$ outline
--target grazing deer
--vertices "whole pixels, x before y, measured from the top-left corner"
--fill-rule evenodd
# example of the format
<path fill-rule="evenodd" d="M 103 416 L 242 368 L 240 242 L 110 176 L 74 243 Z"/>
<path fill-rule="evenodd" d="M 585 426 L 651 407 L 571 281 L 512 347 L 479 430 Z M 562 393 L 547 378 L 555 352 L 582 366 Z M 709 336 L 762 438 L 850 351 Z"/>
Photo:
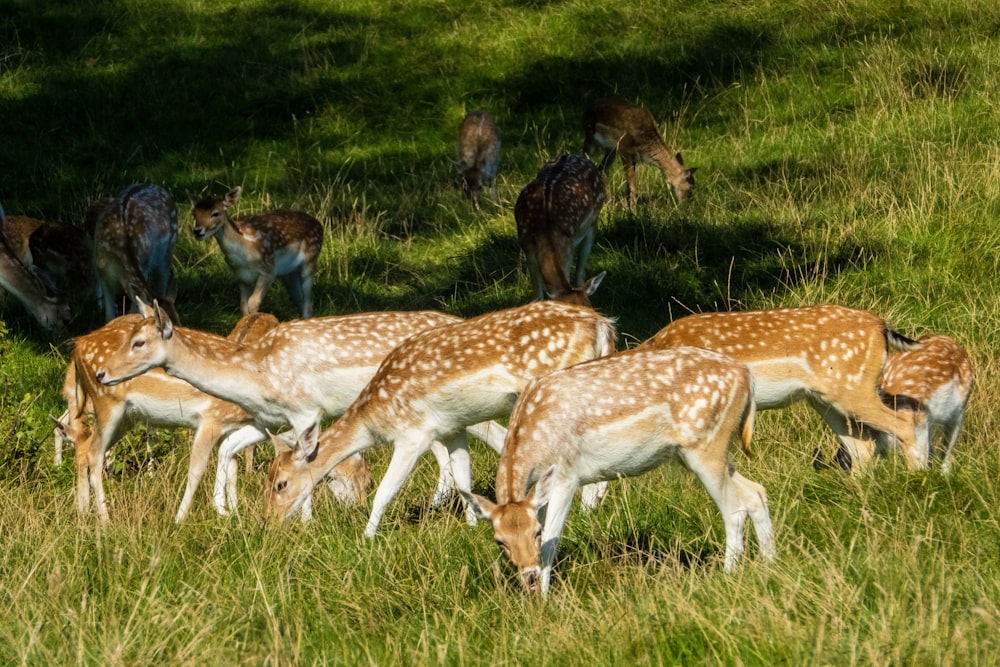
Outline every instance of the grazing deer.
<path fill-rule="evenodd" d="M 83 286 L 94 284 L 93 262 L 90 239 L 83 229 L 59 222 L 18 215 L 8 216 L 3 230 L 13 252 L 46 286 L 49 291 L 61 293 L 76 292 Z"/>
<path fill-rule="evenodd" d="M 753 519 L 762 557 L 771 561 L 776 553 L 765 489 L 731 469 L 728 443 L 739 429 L 745 450 L 752 434 L 755 414 L 750 373 L 744 365 L 711 351 L 682 347 L 669 350 L 635 350 L 558 371 L 530 383 L 514 407 L 496 478 L 497 503 L 468 493 L 465 497 L 481 518 L 491 521 L 497 544 L 518 569 L 522 581 L 529 591 L 548 593 L 556 548 L 576 489 L 583 484 L 639 475 L 655 468 L 675 456 L 698 477 L 722 513 L 726 533 L 725 569 L 730 572 L 744 551 L 744 525 L 748 516 Z M 538 516 L 544 507 L 544 524 Z"/>
<path fill-rule="evenodd" d="M 487 186 L 494 190 L 500 155 L 501 137 L 499 129 L 493 116 L 486 112 L 479 111 L 467 114 L 462 123 L 459 134 L 459 159 L 457 165 L 464 193 L 473 203 L 478 210 L 483 188 Z"/>
<path fill-rule="evenodd" d="M 638 349 L 658 349 L 692 346 L 719 352 L 747 365 L 754 377 L 756 406 L 761 410 L 785 407 L 804 398 L 836 433 L 845 449 L 861 468 L 868 462 L 863 453 L 869 449 L 857 424 L 898 436 L 909 466 L 922 468 L 921 459 L 915 450 L 913 425 L 881 402 L 878 386 L 889 348 L 903 350 L 916 348 L 916 343 L 893 331 L 883 319 L 869 312 L 833 305 L 754 311 L 693 314 L 674 321 L 641 345 Z"/>
<path fill-rule="evenodd" d="M 203 242 L 214 236 L 227 262 L 239 281 L 241 310 L 244 315 L 257 312 L 268 289 L 277 277 L 284 283 L 290 296 L 299 308 L 303 318 L 312 317 L 312 293 L 313 279 L 324 236 L 323 226 L 317 219 L 301 211 L 279 210 L 230 218 L 227 211 L 239 201 L 243 189 L 237 185 L 222 198 L 209 196 L 202 199 L 194 205 L 194 236 Z"/>
<path fill-rule="evenodd" d="M 71 319 L 70 307 L 49 290 L 44 282 L 27 266 L 21 260 L 2 231 L 6 226 L 6 218 L 0 206 L 0 288 L 12 294 L 21 301 L 41 326 L 50 331 L 64 327 Z"/>
<path fill-rule="evenodd" d="M 542 167 L 535 179 L 522 190 L 516 202 L 514 211 L 519 243 L 526 257 L 530 276 L 538 299 L 550 298 L 577 305 L 590 306 L 589 297 L 597 288 L 604 276 L 604 272 L 585 282 L 586 263 L 593 247 L 598 217 L 606 198 L 604 179 L 597 167 L 585 156 L 570 154 L 551 160 Z M 570 280 L 570 267 L 575 257 L 576 276 Z"/>
<path fill-rule="evenodd" d="M 93 490 L 99 520 L 109 520 L 102 479 L 106 452 L 136 424 L 165 428 L 183 427 L 195 429 L 185 492 L 174 521 L 181 522 L 187 514 L 215 443 L 221 441 L 219 474 L 214 501 L 217 511 L 223 515 L 236 506 L 235 487 L 236 461 L 223 452 L 227 449 L 236 451 L 266 438 L 267 434 L 255 425 L 253 417 L 236 405 L 201 392 L 189 384 L 158 369 L 113 386 L 96 383 L 94 368 L 107 355 L 124 343 L 142 317 L 134 314 L 117 318 L 97 331 L 75 339 L 73 358 L 67 370 L 63 393 L 69 409 L 56 423 L 56 459 L 60 462 L 62 441 L 67 440 L 75 444 L 75 459 L 77 467 L 77 509 L 81 514 L 87 511 Z M 352 460 L 336 471 L 337 483 L 331 485 L 341 502 L 355 505 L 362 501 L 371 478 L 365 462 Z M 278 323 L 272 315 L 243 318 L 230 335 L 230 341 L 253 340 Z M 93 413 L 93 425 L 88 422 L 87 413 Z"/>
<path fill-rule="evenodd" d="M 253 342 L 239 343 L 214 335 L 174 325 L 167 314 L 154 304 L 154 314 L 138 323 L 122 346 L 107 354 L 95 374 L 97 381 L 110 386 L 158 367 L 209 394 L 237 404 L 254 417 L 259 429 L 279 430 L 289 424 L 297 435 L 303 433 L 321 418 L 339 417 L 361 392 L 387 354 L 404 339 L 419 332 L 463 320 L 435 311 L 407 312 L 379 312 L 284 321 Z M 469 432 L 499 452 L 507 430 L 496 423 L 474 425 Z M 438 493 L 451 484 L 444 471 L 449 468 L 443 448 L 435 448 L 443 474 Z M 220 447 L 220 467 L 235 454 Z"/>
<path fill-rule="evenodd" d="M 459 491 L 471 491 L 471 473 L 464 429 L 467 425 L 507 416 L 518 394 L 531 379 L 570 365 L 613 353 L 616 334 L 614 323 L 590 309 L 549 301 L 498 311 L 414 335 L 390 352 L 364 390 L 343 416 L 320 435 L 315 427 L 305 432 L 292 449 L 277 456 L 269 469 L 265 516 L 285 519 L 306 503 L 317 480 L 343 459 L 381 443 L 392 443 L 394 449 L 388 468 L 376 491 L 365 534 L 373 538 L 384 511 L 412 471 L 419 457 L 436 443 L 442 443 L 452 455 L 454 480 Z M 476 515 L 467 507 L 467 520 L 474 525 Z"/>
<path fill-rule="evenodd" d="M 882 374 L 881 387 L 884 402 L 907 420 L 912 421 L 916 436 L 916 446 L 913 451 L 922 467 L 926 466 L 932 453 L 931 437 L 934 426 L 941 426 L 946 445 L 941 464 L 942 473 L 949 473 L 953 463 L 954 448 L 961 431 L 969 398 L 974 382 L 974 369 L 969 355 L 950 337 L 938 334 L 928 334 L 917 339 L 920 349 L 894 353 L 889 356 Z M 881 433 L 877 434 L 883 446 L 888 446 L 894 439 L 890 433 Z"/>
<path fill-rule="evenodd" d="M 95 265 L 98 277 L 98 294 L 107 322 L 116 317 L 119 294 L 125 294 L 132 305 L 133 312 L 139 310 L 138 299 L 147 304 L 157 299 L 174 320 L 178 320 L 173 303 L 174 286 L 171 265 L 178 229 L 177 210 L 172 196 L 160 186 L 137 184 L 124 189 L 117 197 L 100 199 L 92 203 L 86 213 L 85 226 L 93 239 Z"/>
<path fill-rule="evenodd" d="M 605 173 L 616 155 L 620 157 L 626 176 L 630 208 L 634 210 L 637 205 L 635 164 L 643 162 L 657 166 L 671 185 L 678 202 L 685 202 L 691 197 L 694 186 L 694 173 L 697 168 L 685 168 L 680 153 L 674 154 L 664 141 L 656 127 L 655 120 L 649 111 L 618 98 L 609 98 L 596 101 L 587 108 L 583 116 L 584 136 L 584 153 L 593 156 L 599 146 L 607 151 L 600 167 Z"/>

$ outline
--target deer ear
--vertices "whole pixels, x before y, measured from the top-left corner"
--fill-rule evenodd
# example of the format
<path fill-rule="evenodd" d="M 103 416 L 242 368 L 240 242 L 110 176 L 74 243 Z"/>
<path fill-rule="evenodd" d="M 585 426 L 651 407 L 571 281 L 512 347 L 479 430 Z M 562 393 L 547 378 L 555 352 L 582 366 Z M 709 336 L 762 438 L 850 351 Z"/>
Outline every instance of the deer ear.
<path fill-rule="evenodd" d="M 173 331 L 173 323 L 165 310 L 159 305 L 158 301 L 154 299 L 153 304 L 153 309 L 158 332 L 163 340 L 168 340 L 172 337 Z"/>
<path fill-rule="evenodd" d="M 143 318 L 153 317 L 155 314 L 153 307 L 143 301 L 141 297 L 136 296 L 135 301 L 138 307 L 139 313 Z"/>
<path fill-rule="evenodd" d="M 480 519 L 492 522 L 492 515 L 496 508 L 496 504 L 481 496 L 462 490 L 460 492 L 464 500 Z"/>
<path fill-rule="evenodd" d="M 538 478 L 529 492 L 528 497 L 536 511 L 548 504 L 554 487 L 555 480 L 557 469 L 557 465 L 553 464 Z"/>
<path fill-rule="evenodd" d="M 314 422 L 298 435 L 295 445 L 293 447 L 294 455 L 297 460 L 304 463 L 312 463 L 316 458 L 318 454 L 319 440 L 319 426 L 318 422 Z"/>
<path fill-rule="evenodd" d="M 586 281 L 583 287 L 585 292 L 589 296 L 594 294 L 607 274 L 606 270 L 602 272 Z"/>
<path fill-rule="evenodd" d="M 223 201 L 225 208 L 228 208 L 236 204 L 240 199 L 242 192 L 241 186 L 235 186 L 227 193 Z"/>

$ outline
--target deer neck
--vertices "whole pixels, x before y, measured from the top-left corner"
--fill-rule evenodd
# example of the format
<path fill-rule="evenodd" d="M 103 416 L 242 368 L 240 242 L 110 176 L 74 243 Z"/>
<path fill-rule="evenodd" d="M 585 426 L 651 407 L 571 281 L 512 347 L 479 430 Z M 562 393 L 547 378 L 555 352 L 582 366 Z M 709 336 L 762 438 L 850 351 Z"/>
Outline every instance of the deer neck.
<path fill-rule="evenodd" d="M 650 161 L 657 165 L 668 177 L 673 183 L 683 179 L 685 169 L 662 141 L 657 137 L 655 141 L 651 140 L 645 147 L 644 152 Z"/>
<path fill-rule="evenodd" d="M 353 454 L 367 449 L 376 444 L 376 438 L 367 423 L 363 401 L 356 401 L 348 410 L 328 428 L 320 434 L 316 457 L 308 464 L 312 479 L 318 481 L 324 478 L 338 465 Z"/>
<path fill-rule="evenodd" d="M 283 426 L 286 422 L 283 417 L 275 414 L 274 406 L 281 393 L 267 373 L 260 371 L 261 355 L 257 348 L 207 333 L 175 326 L 169 353 L 163 367 L 168 374 L 186 381 L 203 392 L 236 404 L 268 425 Z"/>

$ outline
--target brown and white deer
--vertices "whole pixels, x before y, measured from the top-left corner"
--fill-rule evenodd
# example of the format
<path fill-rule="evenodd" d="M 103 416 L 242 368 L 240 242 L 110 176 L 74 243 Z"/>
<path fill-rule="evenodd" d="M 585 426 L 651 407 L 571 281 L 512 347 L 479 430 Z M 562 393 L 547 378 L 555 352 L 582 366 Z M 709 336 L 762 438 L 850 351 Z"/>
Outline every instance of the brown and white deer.
<path fill-rule="evenodd" d="M 217 511 L 222 515 L 235 508 L 235 452 L 267 438 L 267 433 L 256 426 L 253 417 L 237 405 L 203 393 L 186 382 L 157 369 L 113 386 L 102 385 L 95 380 L 94 366 L 123 344 L 142 317 L 134 314 L 117 318 L 97 331 L 75 339 L 73 359 L 67 370 L 63 391 L 69 409 L 56 423 L 57 464 L 63 439 L 74 443 L 77 472 L 77 509 L 81 514 L 87 511 L 93 490 L 98 519 L 106 522 L 109 518 L 102 477 L 106 452 L 137 423 L 160 428 L 190 428 L 195 430 L 185 491 L 175 518 L 178 523 L 187 515 L 215 444 L 221 442 L 214 500 Z M 359 504 L 363 499 L 372 479 L 364 460 L 350 460 L 335 472 L 330 485 L 340 501 L 346 504 Z M 232 341 L 252 340 L 278 323 L 274 316 L 257 314 L 243 319 L 229 336 Z"/>
<path fill-rule="evenodd" d="M 945 441 L 945 448 L 941 462 L 941 473 L 949 473 L 953 464 L 954 448 L 962 429 L 975 374 L 971 358 L 951 337 L 939 334 L 928 334 L 917 338 L 921 348 L 892 354 L 888 357 L 882 376 L 880 387 L 884 402 L 901 416 L 914 424 L 916 440 L 914 455 L 922 468 L 927 465 L 933 452 L 932 443 L 933 430 L 940 425 Z M 877 434 L 884 448 L 891 446 L 895 439 L 888 433 Z"/>
<path fill-rule="evenodd" d="M 199 240 L 216 239 L 226 261 L 235 274 L 239 283 L 241 312 L 245 314 L 257 312 L 267 291 L 276 278 L 280 278 L 304 318 L 312 317 L 312 294 L 313 280 L 324 237 L 324 228 L 316 218 L 302 211 L 290 210 L 276 210 L 231 218 L 227 210 L 236 205 L 242 195 L 242 187 L 236 186 L 221 198 L 211 196 L 203 198 L 194 205 L 194 235 Z"/>
<path fill-rule="evenodd" d="M 806 400 L 835 432 L 859 469 L 868 464 L 870 447 L 857 424 L 897 436 L 910 467 L 922 467 L 921 458 L 915 450 L 913 424 L 883 404 L 879 394 L 879 382 L 889 349 L 914 349 L 918 344 L 892 330 L 885 320 L 870 312 L 833 305 L 819 306 L 740 312 L 699 313 L 677 319 L 640 345 L 638 349 L 660 349 L 688 346 L 700 347 L 721 353 L 747 365 L 754 376 L 756 406 L 760 410 L 785 407 L 800 400 Z"/>
<path fill-rule="evenodd" d="M 467 493 L 466 498 L 481 517 L 492 522 L 497 544 L 518 570 L 523 584 L 532 592 L 548 593 L 556 549 L 577 487 L 586 484 L 639 475 L 675 457 L 698 477 L 721 512 L 726 533 L 725 570 L 732 570 L 744 550 L 744 528 L 747 517 L 753 519 L 762 558 L 770 561 L 777 555 L 765 489 L 734 471 L 729 460 L 730 439 L 739 431 L 745 449 L 753 432 L 755 408 L 752 397 L 752 378 L 746 366 L 714 352 L 683 346 L 672 350 L 633 350 L 552 373 L 529 384 L 513 409 L 496 479 L 497 503 Z"/>
<path fill-rule="evenodd" d="M 117 197 L 100 199 L 92 203 L 86 212 L 85 227 L 93 238 L 95 266 L 98 278 L 98 296 L 107 322 L 118 314 L 119 295 L 124 294 L 131 305 L 122 312 L 139 312 L 138 300 L 150 305 L 155 299 L 171 313 L 173 320 L 178 320 L 173 301 L 175 289 L 171 266 L 178 229 L 177 209 L 173 197 L 159 185 L 137 184 L 124 189 Z"/>
<path fill-rule="evenodd" d="M 154 315 L 138 323 L 122 346 L 107 355 L 95 374 L 97 381 L 111 386 L 158 367 L 211 395 L 237 404 L 254 417 L 258 428 L 276 431 L 288 425 L 299 435 L 322 418 L 339 417 L 359 395 L 387 354 L 404 339 L 422 331 L 462 320 L 457 317 L 434 311 L 399 311 L 323 317 L 282 322 L 253 342 L 239 343 L 211 334 L 174 325 L 167 314 L 154 305 Z M 469 432 L 499 452 L 507 430 L 497 423 L 475 424 Z M 435 501 L 451 487 L 450 470 L 443 447 L 434 450 L 443 471 Z M 220 466 L 226 465 L 220 450 Z"/>
<path fill-rule="evenodd" d="M 514 212 L 519 244 L 525 255 L 537 299 L 549 298 L 579 305 L 590 306 L 589 297 L 597 288 L 604 276 L 604 272 L 585 282 L 586 263 L 592 251 L 598 218 L 606 197 L 604 178 L 595 165 L 585 156 L 570 154 L 551 160 L 544 165 L 534 180 L 522 190 L 516 202 Z M 575 260 L 575 276 L 570 278 L 570 269 Z"/>
<path fill-rule="evenodd" d="M 620 157 L 627 180 L 629 204 L 632 209 L 636 208 L 638 199 L 636 186 L 635 165 L 643 162 L 657 166 L 671 185 L 678 203 L 690 199 L 695 185 L 694 174 L 697 168 L 685 168 L 680 153 L 674 154 L 661 137 L 651 112 L 619 98 L 605 98 L 592 103 L 583 114 L 584 138 L 583 152 L 593 157 L 599 147 L 607 151 L 600 167 L 605 173 L 616 155 Z"/>
<path fill-rule="evenodd" d="M 613 353 L 616 334 L 614 323 L 590 309 L 552 301 L 544 301 L 491 313 L 414 335 L 390 352 L 363 391 L 342 417 L 319 435 L 316 428 L 305 431 L 292 450 L 279 454 L 271 464 L 266 492 L 266 517 L 287 518 L 306 503 L 317 480 L 345 458 L 381 443 L 392 443 L 393 455 L 376 492 L 365 535 L 373 537 L 386 507 L 396 495 L 420 458 L 435 443 L 442 443 L 452 455 L 454 480 L 460 492 L 472 490 L 465 426 L 507 416 L 517 396 L 530 380 L 561 368 Z M 467 520 L 474 525 L 476 515 L 467 507 Z"/>
<path fill-rule="evenodd" d="M 466 115 L 460 127 L 459 136 L 459 154 L 457 166 L 464 193 L 472 202 L 479 209 L 484 186 L 493 189 L 495 194 L 495 184 L 500 158 L 501 134 L 494 117 L 486 111 L 476 111 Z"/>
<path fill-rule="evenodd" d="M 10 244 L 5 234 L 0 231 L 0 287 L 20 300 L 41 326 L 50 331 L 64 327 L 71 320 L 71 313 L 68 304 L 50 291 L 44 282 L 24 264 Z M 2 207 L 0 207 L 0 230 L 6 227 L 6 220 Z"/>

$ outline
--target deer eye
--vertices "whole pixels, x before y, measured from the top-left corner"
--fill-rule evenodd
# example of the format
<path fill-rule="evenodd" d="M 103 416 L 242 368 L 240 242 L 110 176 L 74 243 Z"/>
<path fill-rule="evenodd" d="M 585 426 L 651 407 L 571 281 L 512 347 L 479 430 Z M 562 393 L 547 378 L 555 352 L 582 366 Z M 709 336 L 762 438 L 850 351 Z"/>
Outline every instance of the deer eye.
<path fill-rule="evenodd" d="M 135 350 L 142 348 L 145 344 L 145 341 L 141 339 L 138 339 L 132 342 L 132 349 Z"/>
<path fill-rule="evenodd" d="M 534 536 L 536 541 L 540 541 L 541 540 L 542 532 L 542 528 L 540 525 L 535 532 Z"/>

